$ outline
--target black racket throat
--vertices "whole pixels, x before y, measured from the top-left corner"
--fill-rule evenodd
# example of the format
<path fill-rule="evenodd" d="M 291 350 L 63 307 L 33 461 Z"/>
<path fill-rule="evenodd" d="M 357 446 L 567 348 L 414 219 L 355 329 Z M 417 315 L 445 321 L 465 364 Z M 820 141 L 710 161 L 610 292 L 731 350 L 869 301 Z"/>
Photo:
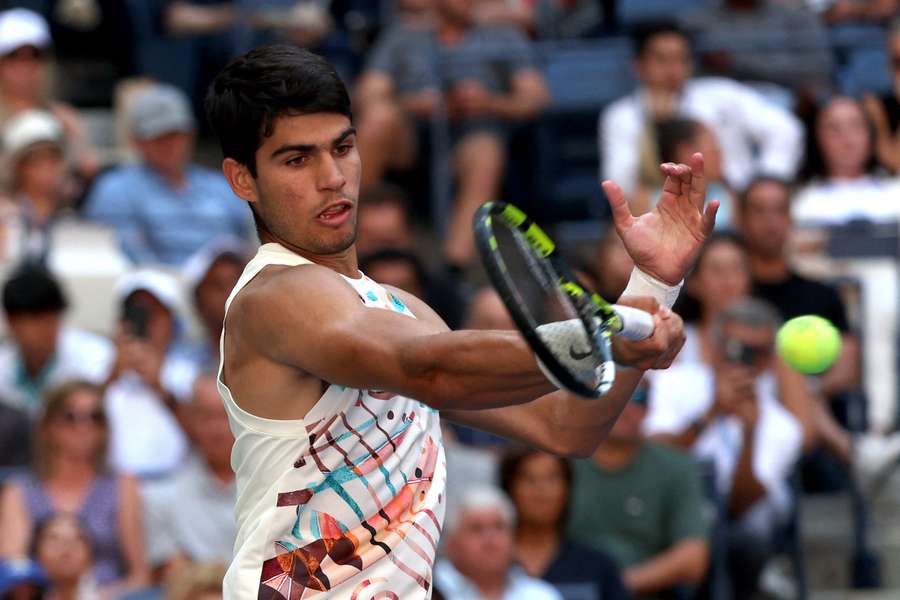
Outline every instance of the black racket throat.
<path fill-rule="evenodd" d="M 581 396 L 594 398 L 604 395 L 611 385 L 614 375 L 609 332 L 603 324 L 616 315 L 601 298 L 583 286 L 560 256 L 552 239 L 521 210 L 508 203 L 490 202 L 479 208 L 473 221 L 476 245 L 490 281 L 509 312 L 512 319 L 536 356 L 558 385 Z M 573 365 L 591 357 L 588 362 L 597 367 L 576 369 Z M 558 327 L 558 323 L 565 323 L 566 327 Z"/>

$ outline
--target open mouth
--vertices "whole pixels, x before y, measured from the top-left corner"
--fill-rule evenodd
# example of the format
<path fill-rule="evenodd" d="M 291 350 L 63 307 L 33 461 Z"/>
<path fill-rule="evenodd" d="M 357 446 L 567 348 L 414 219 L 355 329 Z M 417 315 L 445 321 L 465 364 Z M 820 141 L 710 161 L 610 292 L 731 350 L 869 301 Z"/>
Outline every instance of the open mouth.
<path fill-rule="evenodd" d="M 352 208 L 352 203 L 348 201 L 333 204 L 318 214 L 317 219 L 327 224 L 332 225 L 342 224 L 350 215 Z"/>

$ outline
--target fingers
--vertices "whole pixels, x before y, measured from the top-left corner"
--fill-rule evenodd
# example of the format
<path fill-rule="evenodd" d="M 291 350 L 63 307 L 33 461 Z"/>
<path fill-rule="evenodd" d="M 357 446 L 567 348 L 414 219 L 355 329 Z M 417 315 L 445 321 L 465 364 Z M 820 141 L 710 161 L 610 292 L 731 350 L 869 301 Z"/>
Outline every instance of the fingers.
<path fill-rule="evenodd" d="M 703 230 L 706 236 L 709 236 L 713 231 L 715 224 L 715 218 L 720 205 L 720 201 L 716 199 L 710 201 L 703 213 L 702 222 Z"/>
<path fill-rule="evenodd" d="M 689 184 L 689 196 L 692 203 L 698 210 L 702 212 L 704 208 L 705 198 L 705 187 L 704 164 L 703 154 L 697 152 L 692 155 L 690 161 L 690 167 L 691 178 Z"/>
<path fill-rule="evenodd" d="M 630 227 L 634 219 L 624 193 L 618 185 L 611 181 L 602 181 L 602 187 L 608 200 L 611 210 L 614 223 L 618 232 Z"/>

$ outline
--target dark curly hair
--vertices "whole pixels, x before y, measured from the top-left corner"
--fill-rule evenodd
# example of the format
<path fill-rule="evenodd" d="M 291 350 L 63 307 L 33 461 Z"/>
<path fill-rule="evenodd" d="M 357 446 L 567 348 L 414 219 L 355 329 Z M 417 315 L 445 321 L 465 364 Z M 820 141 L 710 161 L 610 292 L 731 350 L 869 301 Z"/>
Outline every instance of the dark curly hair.
<path fill-rule="evenodd" d="M 210 86 L 205 101 L 206 114 L 211 127 L 219 140 L 224 157 L 233 159 L 247 167 L 253 176 L 257 175 L 255 153 L 265 138 L 272 135 L 276 119 L 281 116 L 320 113 L 337 113 L 352 119 L 350 97 L 344 84 L 331 64 L 321 57 L 304 49 L 289 45 L 270 45 L 256 48 L 233 60 L 220 72 Z"/>

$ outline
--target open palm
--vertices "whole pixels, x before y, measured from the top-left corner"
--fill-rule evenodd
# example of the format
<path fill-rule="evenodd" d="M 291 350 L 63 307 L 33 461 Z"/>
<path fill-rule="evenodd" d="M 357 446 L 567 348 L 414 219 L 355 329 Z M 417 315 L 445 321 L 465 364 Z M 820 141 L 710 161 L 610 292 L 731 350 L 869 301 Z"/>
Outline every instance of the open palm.
<path fill-rule="evenodd" d="M 705 208 L 705 183 L 703 171 L 703 156 L 697 152 L 691 157 L 690 165 L 666 163 L 659 166 L 666 178 L 659 202 L 652 211 L 637 217 L 633 216 L 621 188 L 610 180 L 602 183 L 610 204 L 615 227 L 635 265 L 646 273 L 670 285 L 674 285 L 681 281 L 713 229 L 719 202 L 713 199 Z"/>

